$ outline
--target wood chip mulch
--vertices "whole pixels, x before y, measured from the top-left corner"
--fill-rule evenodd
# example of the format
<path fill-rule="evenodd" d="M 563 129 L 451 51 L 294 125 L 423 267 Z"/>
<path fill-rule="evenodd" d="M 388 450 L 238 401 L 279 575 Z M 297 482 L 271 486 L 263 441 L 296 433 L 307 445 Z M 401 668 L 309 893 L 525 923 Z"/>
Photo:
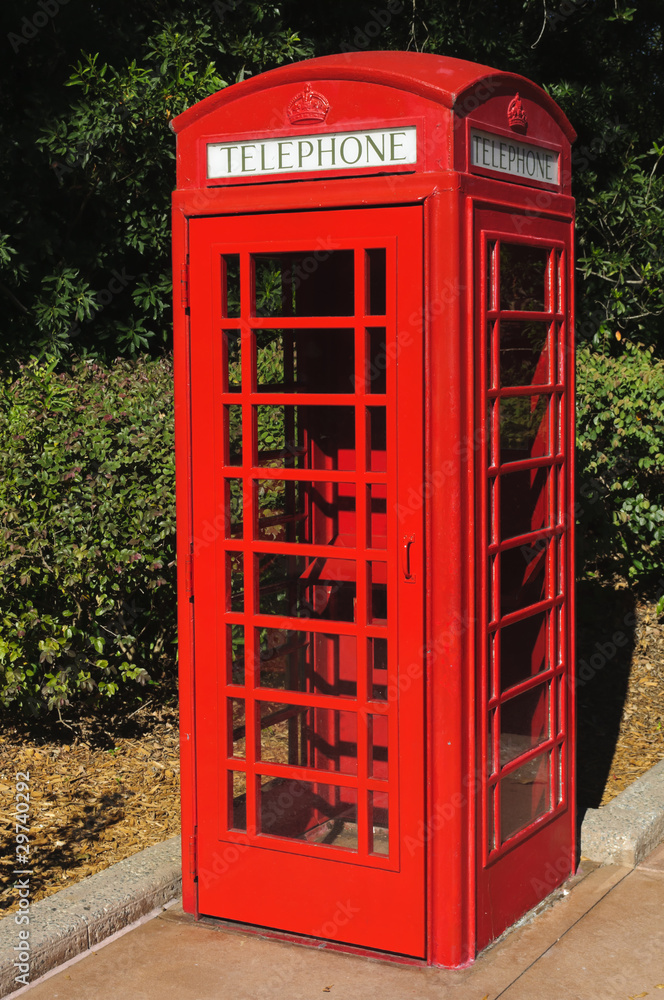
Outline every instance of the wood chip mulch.
<path fill-rule="evenodd" d="M 16 772 L 30 772 L 31 902 L 42 899 L 139 851 L 179 833 L 179 771 L 177 713 L 175 705 L 158 707 L 149 703 L 138 712 L 111 725 L 81 719 L 69 726 L 4 723 L 0 741 L 0 801 L 3 807 L 0 828 L 0 912 L 3 916 L 16 910 L 17 899 L 13 884 L 15 833 L 11 811 L 15 802 Z M 578 689 L 579 729 L 579 804 L 593 807 L 606 803 L 664 756 L 664 623 L 656 616 L 654 602 L 635 602 L 627 592 L 618 590 L 608 595 L 603 591 L 597 609 L 592 595 L 580 593 L 579 660 L 587 663 L 586 679 Z M 627 643 L 615 644 L 612 638 L 625 634 Z"/>

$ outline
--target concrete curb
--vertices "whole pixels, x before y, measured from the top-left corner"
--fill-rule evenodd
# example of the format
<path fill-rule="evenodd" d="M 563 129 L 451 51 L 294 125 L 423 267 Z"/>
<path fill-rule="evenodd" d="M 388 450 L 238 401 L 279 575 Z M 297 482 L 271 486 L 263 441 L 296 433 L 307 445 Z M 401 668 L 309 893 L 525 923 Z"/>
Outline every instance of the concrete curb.
<path fill-rule="evenodd" d="M 29 911 L 29 925 L 17 925 L 14 913 L 0 920 L 0 997 L 4 997 L 22 987 L 15 978 L 19 972 L 15 966 L 20 929 L 29 929 L 30 978 L 31 982 L 84 951 L 98 945 L 112 934 L 174 898 L 181 892 L 180 837 L 175 837 L 144 850 L 131 857 L 31 905 Z"/>
<path fill-rule="evenodd" d="M 664 760 L 662 760 L 629 786 L 607 805 L 587 810 L 581 825 L 581 855 L 594 861 L 633 867 L 640 863 L 658 844 L 664 837 Z"/>

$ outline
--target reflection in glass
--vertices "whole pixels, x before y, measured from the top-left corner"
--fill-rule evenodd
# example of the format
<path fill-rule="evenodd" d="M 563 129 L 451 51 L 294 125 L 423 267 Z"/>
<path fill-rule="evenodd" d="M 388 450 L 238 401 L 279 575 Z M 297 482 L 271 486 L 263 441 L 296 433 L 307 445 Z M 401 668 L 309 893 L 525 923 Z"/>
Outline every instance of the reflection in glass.
<path fill-rule="evenodd" d="M 501 705 L 500 760 L 501 767 L 517 757 L 527 752 L 550 736 L 549 713 L 548 684 L 541 684 L 534 688 L 510 699 Z"/>
<path fill-rule="evenodd" d="M 245 684 L 245 657 L 244 634 L 244 626 L 235 624 L 226 626 L 227 656 L 227 663 L 229 667 L 229 674 L 227 678 L 227 683 L 241 685 Z"/>
<path fill-rule="evenodd" d="M 369 791 L 369 819 L 372 836 L 372 844 L 371 849 L 372 853 L 384 856 L 389 855 L 389 819 L 388 792 Z"/>
<path fill-rule="evenodd" d="M 259 317 L 290 316 L 351 316 L 354 312 L 354 256 L 352 250 L 325 251 L 318 249 L 313 249 L 308 252 L 253 255 L 254 269 L 254 281 L 255 315 Z"/>
<path fill-rule="evenodd" d="M 546 384 L 550 381 L 548 339 L 549 323 L 535 321 L 510 321 L 502 320 L 500 324 L 499 347 L 500 386 L 523 386 L 533 384 Z"/>
<path fill-rule="evenodd" d="M 500 677 L 500 687 L 503 691 L 545 670 L 548 665 L 547 626 L 547 612 L 542 612 L 500 629 L 501 656 Z"/>
<path fill-rule="evenodd" d="M 524 460 L 530 458 L 540 457 L 550 454 L 548 407 L 549 397 L 544 395 L 501 398 L 500 403 L 500 457 L 502 463 Z"/>
<path fill-rule="evenodd" d="M 229 810 L 228 823 L 229 829 L 242 831 L 246 831 L 246 776 L 244 772 L 236 771 L 227 771 L 228 783 L 228 800 Z"/>
<path fill-rule="evenodd" d="M 351 622 L 355 621 L 355 604 L 356 590 L 354 561 L 337 559 L 327 560 L 322 558 L 310 559 L 300 556 L 290 556 L 274 554 L 257 555 L 257 569 L 259 581 L 259 613 Z"/>
<path fill-rule="evenodd" d="M 503 843 L 512 836 L 549 811 L 551 807 L 550 794 L 550 778 L 551 754 L 546 753 L 529 761 L 500 780 L 500 804 L 501 838 Z"/>
<path fill-rule="evenodd" d="M 334 329 L 297 329 L 255 330 L 253 334 L 256 346 L 256 388 L 258 392 L 319 393 L 352 393 L 354 389 L 354 330 L 350 328 Z"/>
<path fill-rule="evenodd" d="M 386 252 L 385 248 L 366 249 L 366 263 L 367 313 L 371 315 L 384 315 L 386 310 Z"/>
<path fill-rule="evenodd" d="M 261 779 L 259 819 L 259 832 L 265 834 L 357 851 L 357 790 L 330 785 L 293 779 L 275 778 L 263 775 Z"/>
<path fill-rule="evenodd" d="M 246 755 L 246 731 L 245 708 L 245 700 L 236 698 L 227 698 L 228 723 L 229 743 L 229 756 L 244 759 Z"/>
<path fill-rule="evenodd" d="M 370 677 L 370 697 L 374 700 L 386 701 L 388 696 L 388 650 L 387 639 L 373 637 L 368 640 L 369 646 L 368 650 Z"/>
<path fill-rule="evenodd" d="M 238 318 L 240 314 L 240 261 L 239 254 L 228 254 L 221 257 L 221 282 L 222 304 L 222 316 L 229 318 Z"/>
<path fill-rule="evenodd" d="M 500 538 L 504 540 L 544 528 L 551 524 L 548 486 L 550 478 L 550 469 L 546 467 L 522 470 L 503 475 L 498 478 L 500 493 Z"/>
<path fill-rule="evenodd" d="M 544 600 L 546 596 L 546 570 L 551 541 L 541 538 L 537 542 L 527 545 L 523 545 L 502 552 L 500 559 L 500 611 L 503 616 Z"/>
<path fill-rule="evenodd" d="M 223 379 L 223 391 L 234 392 L 241 392 L 242 384 L 241 353 L 241 339 L 239 330 L 230 330 L 222 332 L 223 342 L 224 364 Z"/>
<path fill-rule="evenodd" d="M 546 273 L 549 251 L 528 245 L 500 242 L 500 306 L 501 310 L 526 311 L 544 311 L 546 307 Z"/>

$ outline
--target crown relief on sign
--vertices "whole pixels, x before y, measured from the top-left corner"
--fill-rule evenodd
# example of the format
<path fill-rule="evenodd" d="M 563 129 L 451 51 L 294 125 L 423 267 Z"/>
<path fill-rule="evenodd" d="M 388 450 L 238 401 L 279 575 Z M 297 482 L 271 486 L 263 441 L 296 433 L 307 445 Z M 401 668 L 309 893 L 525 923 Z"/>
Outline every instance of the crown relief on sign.
<path fill-rule="evenodd" d="M 287 108 L 287 114 L 291 124 L 304 124 L 324 121 L 330 109 L 330 104 L 324 96 L 312 89 L 310 84 L 307 84 L 305 90 L 297 95 L 290 103 Z"/>
<path fill-rule="evenodd" d="M 526 134 L 528 126 L 528 121 L 527 117 L 518 92 L 508 106 L 507 113 L 508 123 L 511 129 L 521 134 Z"/>

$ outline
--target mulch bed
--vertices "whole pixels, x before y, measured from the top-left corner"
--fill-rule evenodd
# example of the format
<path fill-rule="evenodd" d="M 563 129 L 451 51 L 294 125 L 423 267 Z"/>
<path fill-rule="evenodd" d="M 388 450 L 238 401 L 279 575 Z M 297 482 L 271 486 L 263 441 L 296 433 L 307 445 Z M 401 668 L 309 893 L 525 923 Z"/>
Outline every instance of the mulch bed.
<path fill-rule="evenodd" d="M 131 715 L 102 723 L 84 719 L 67 726 L 6 725 L 0 739 L 0 798 L 3 820 L 0 830 L 0 910 L 5 915 L 16 909 L 17 899 L 13 888 L 14 826 L 9 814 L 14 804 L 16 772 L 30 771 L 31 902 L 41 899 L 179 832 L 179 768 L 176 706 L 158 707 L 150 703 Z M 579 588 L 579 662 L 587 665 L 578 693 L 579 721 L 579 797 L 581 808 L 606 803 L 664 756 L 664 624 L 656 617 L 654 603 L 635 601 L 628 589 Z"/>

